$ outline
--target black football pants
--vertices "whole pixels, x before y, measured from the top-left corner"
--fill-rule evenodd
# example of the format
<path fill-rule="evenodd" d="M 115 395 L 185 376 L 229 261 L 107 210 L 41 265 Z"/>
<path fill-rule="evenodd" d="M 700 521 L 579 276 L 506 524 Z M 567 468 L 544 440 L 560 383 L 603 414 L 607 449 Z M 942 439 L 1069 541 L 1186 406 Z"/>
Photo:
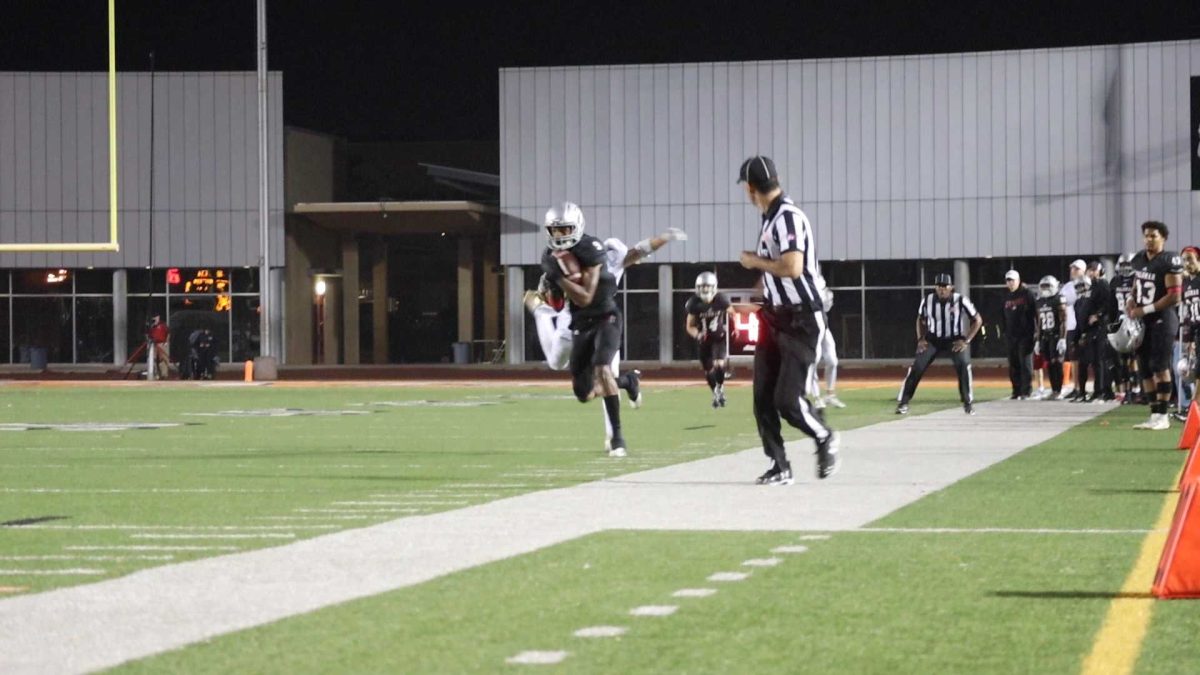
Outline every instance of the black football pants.
<path fill-rule="evenodd" d="M 805 394 L 815 359 L 815 348 L 820 335 L 820 325 L 814 318 L 810 326 L 807 316 L 794 331 L 785 331 L 760 320 L 760 339 L 755 347 L 754 364 L 753 401 L 754 413 L 765 455 L 774 461 L 777 467 L 789 468 L 781 430 L 781 418 L 810 437 L 820 440 L 827 438 L 831 431 L 815 413 Z"/>
<path fill-rule="evenodd" d="M 900 397 L 900 403 L 907 404 L 912 398 L 923 375 L 938 355 L 943 354 L 949 355 L 954 365 L 958 379 L 960 398 L 964 404 L 973 403 L 973 380 L 969 345 L 961 352 L 953 352 L 953 339 L 934 339 L 929 341 L 927 349 L 917 355 L 905 378 Z"/>

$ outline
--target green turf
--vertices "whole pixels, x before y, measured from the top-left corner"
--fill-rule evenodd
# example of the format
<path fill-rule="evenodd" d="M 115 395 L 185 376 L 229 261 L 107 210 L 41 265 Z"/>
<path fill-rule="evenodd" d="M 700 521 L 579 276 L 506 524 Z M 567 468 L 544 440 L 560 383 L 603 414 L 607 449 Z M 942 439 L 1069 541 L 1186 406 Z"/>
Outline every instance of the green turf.
<path fill-rule="evenodd" d="M 664 533 L 608 532 L 360 601 L 329 608 L 128 665 L 129 672 L 496 672 L 504 669 L 504 659 L 525 649 L 568 650 L 572 654 L 556 671 L 598 673 L 915 672 L 1076 673 L 1112 600 L 1131 568 L 1142 541 L 1141 534 L 932 534 L 845 532 L 808 544 L 810 549 L 735 585 L 704 582 L 711 572 L 737 569 L 743 559 L 767 556 L 774 546 L 799 543 L 796 533 Z M 1126 431 L 1145 411 L 1121 409 L 1076 428 L 876 522 L 894 527 L 1145 528 L 1152 526 L 1183 455 L 1169 448 L 1175 436 Z M 1156 603 L 1154 622 L 1138 672 L 1193 672 L 1200 658 L 1194 639 L 1200 619 L 1191 602 Z M 572 637 L 574 629 L 596 625 L 628 626 L 629 634 L 617 639 L 584 640 Z M 669 619 L 628 617 L 628 609 L 642 604 L 679 604 L 681 610 Z M 716 597 L 673 600 L 676 588 L 719 587 Z"/>
<path fill-rule="evenodd" d="M 510 486 L 460 491 L 450 501 L 473 503 L 726 453 L 757 445 L 747 388 L 730 388 L 728 408 L 713 411 L 705 387 L 650 387 L 642 411 L 623 410 L 630 457 L 615 461 L 604 456 L 599 403 L 577 404 L 566 387 L 457 388 L 349 387 L 20 387 L 0 388 L 0 423 L 161 422 L 188 424 L 178 428 L 98 432 L 0 431 L 0 523 L 32 518 L 63 517 L 37 526 L 0 528 L 0 585 L 38 591 L 121 575 L 145 567 L 286 542 L 280 535 L 306 537 L 410 515 L 456 508 L 463 504 L 422 504 L 411 513 L 333 514 L 327 510 L 358 510 L 334 502 L 402 500 L 408 494 L 426 502 L 448 501 L 429 492 L 467 482 Z M 891 418 L 890 388 L 842 392 L 850 408 L 829 412 L 835 427 L 850 428 Z M 281 409 L 370 412 L 362 415 L 234 418 L 197 416 L 193 413 Z M 955 405 L 952 389 L 929 388 L 915 414 Z M 84 551 L 69 547 L 146 546 L 228 547 L 201 551 Z M 78 568 L 103 570 L 103 575 L 30 576 L 19 571 Z M 257 528 L 261 538 L 235 539 L 206 536 L 229 532 L 212 528 Z M 106 560 L 12 560 L 20 556 L 102 555 Z"/>

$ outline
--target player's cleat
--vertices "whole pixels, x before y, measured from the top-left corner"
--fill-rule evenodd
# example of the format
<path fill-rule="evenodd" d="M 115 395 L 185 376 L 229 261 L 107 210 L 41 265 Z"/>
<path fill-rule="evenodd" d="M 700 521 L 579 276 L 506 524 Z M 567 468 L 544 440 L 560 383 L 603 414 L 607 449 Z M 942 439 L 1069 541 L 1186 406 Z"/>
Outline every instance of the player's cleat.
<path fill-rule="evenodd" d="M 610 441 L 606 441 L 606 448 L 609 457 L 616 458 L 622 458 L 627 456 L 626 448 L 626 444 L 622 436 L 616 436 Z"/>
<path fill-rule="evenodd" d="M 895 414 L 900 415 L 907 415 L 909 411 L 909 404 L 905 402 L 900 402 L 895 410 Z"/>
<path fill-rule="evenodd" d="M 1170 426 L 1169 416 L 1166 414 L 1152 413 L 1146 422 L 1136 425 L 1132 428 L 1139 430 L 1168 430 Z"/>
<path fill-rule="evenodd" d="M 1053 392 L 1047 397 L 1043 400 L 1054 401 L 1059 401 L 1063 400 L 1063 395 L 1060 390 Z"/>
<path fill-rule="evenodd" d="M 836 394 L 831 393 L 825 396 L 825 403 L 830 406 L 841 409 L 847 406 L 838 398 Z"/>
<path fill-rule="evenodd" d="M 817 454 L 816 474 L 818 479 L 824 479 L 829 477 L 836 473 L 840 467 L 840 462 L 838 456 L 838 438 L 835 432 L 831 432 L 824 441 L 817 441 Z"/>
<path fill-rule="evenodd" d="M 966 403 L 963 407 L 965 414 L 973 416 L 976 414 L 972 403 Z"/>
<path fill-rule="evenodd" d="M 756 479 L 754 483 L 761 485 L 768 484 L 776 479 L 776 477 L 780 475 L 781 471 L 777 465 L 773 464 L 770 468 Z"/>
<path fill-rule="evenodd" d="M 641 370 L 633 370 L 626 374 L 628 386 L 626 388 L 631 407 L 635 409 L 640 408 L 643 401 L 643 397 L 640 388 L 640 384 Z"/>
<path fill-rule="evenodd" d="M 718 391 L 715 388 L 712 393 L 712 398 L 711 405 L 714 410 L 720 407 L 720 403 Z"/>
<path fill-rule="evenodd" d="M 526 308 L 530 312 L 534 312 L 537 308 L 546 304 L 541 295 L 535 291 L 526 291 L 523 297 L 523 302 Z"/>
<path fill-rule="evenodd" d="M 773 476 L 763 484 L 767 485 L 776 486 L 790 485 L 794 483 L 793 473 L 789 467 L 780 471 Z"/>
<path fill-rule="evenodd" d="M 1187 419 L 1187 414 L 1180 412 L 1175 412 L 1170 415 L 1171 418 L 1181 423 L 1186 423 Z"/>

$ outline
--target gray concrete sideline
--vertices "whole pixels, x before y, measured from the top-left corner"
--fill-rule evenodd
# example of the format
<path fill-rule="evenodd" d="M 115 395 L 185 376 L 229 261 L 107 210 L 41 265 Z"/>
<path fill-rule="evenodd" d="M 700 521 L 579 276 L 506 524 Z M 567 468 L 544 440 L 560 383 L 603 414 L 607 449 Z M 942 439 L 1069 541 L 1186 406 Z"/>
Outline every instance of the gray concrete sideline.
<path fill-rule="evenodd" d="M 148 569 L 121 578 L 0 601 L 0 671 L 7 673 L 69 673 L 93 671 L 344 602 L 398 589 L 608 529 L 762 531 L 830 531 L 855 529 L 1108 410 L 1110 406 L 1006 401 L 977 405 L 978 414 L 970 418 L 957 408 L 929 415 L 900 419 L 842 433 L 842 470 L 828 481 L 816 481 L 810 440 L 788 444 L 798 483 L 788 487 L 753 486 L 753 478 L 768 467 L 764 455 L 755 449 L 564 488 L 531 493 L 476 506 L 329 534 L 281 546 Z"/>

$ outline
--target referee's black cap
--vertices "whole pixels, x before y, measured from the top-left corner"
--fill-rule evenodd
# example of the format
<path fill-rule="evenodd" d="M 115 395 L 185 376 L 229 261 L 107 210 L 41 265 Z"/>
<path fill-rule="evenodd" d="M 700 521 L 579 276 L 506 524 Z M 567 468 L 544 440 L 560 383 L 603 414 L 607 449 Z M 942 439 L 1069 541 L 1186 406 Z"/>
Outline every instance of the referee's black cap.
<path fill-rule="evenodd" d="M 774 162 L 769 157 L 757 155 L 744 160 L 740 168 L 737 183 L 746 182 L 753 186 L 762 186 L 773 180 L 778 180 L 779 175 Z"/>
<path fill-rule="evenodd" d="M 952 286 L 953 282 L 950 274 L 946 273 L 940 273 L 935 276 L 934 281 L 935 286 Z"/>

